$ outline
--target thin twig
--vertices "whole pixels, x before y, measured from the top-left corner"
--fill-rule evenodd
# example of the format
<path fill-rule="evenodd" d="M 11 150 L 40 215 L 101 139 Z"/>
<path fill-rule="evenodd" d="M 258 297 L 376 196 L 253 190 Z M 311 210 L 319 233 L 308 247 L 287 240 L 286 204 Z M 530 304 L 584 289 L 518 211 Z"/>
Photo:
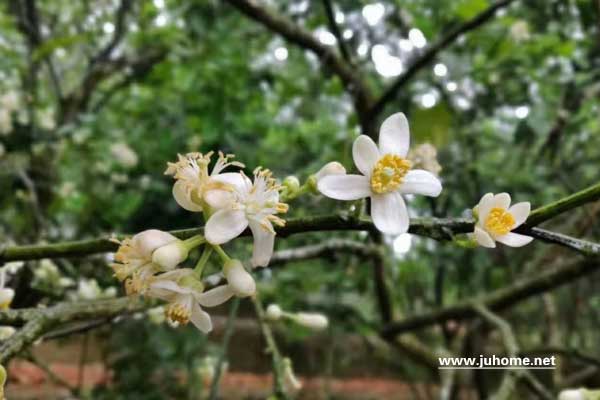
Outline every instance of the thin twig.
<path fill-rule="evenodd" d="M 216 365 L 215 363 L 213 378 L 210 391 L 209 400 L 216 400 L 218 399 L 220 383 L 223 366 L 226 360 L 229 343 L 232 336 L 239 307 L 240 299 L 236 297 L 231 304 L 228 318 L 223 339 L 220 353 Z"/>

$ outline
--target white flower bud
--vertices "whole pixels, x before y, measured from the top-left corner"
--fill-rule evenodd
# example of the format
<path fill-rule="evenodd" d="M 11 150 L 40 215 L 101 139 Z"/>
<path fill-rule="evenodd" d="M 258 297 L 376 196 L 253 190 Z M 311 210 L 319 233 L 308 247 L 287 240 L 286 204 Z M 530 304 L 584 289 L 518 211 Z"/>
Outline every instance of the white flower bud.
<path fill-rule="evenodd" d="M 585 394 L 583 389 L 567 389 L 565 390 L 564 390 L 559 393 L 558 400 L 585 400 Z"/>
<path fill-rule="evenodd" d="M 266 312 L 266 318 L 273 321 L 279 320 L 282 316 L 283 312 L 281 308 L 276 304 L 271 304 L 267 307 Z"/>
<path fill-rule="evenodd" d="M 132 238 L 134 245 L 143 255 L 149 259 L 151 258 L 153 252 L 160 247 L 178 241 L 176 237 L 169 233 L 155 229 L 149 229 L 134 235 Z"/>
<path fill-rule="evenodd" d="M 316 330 L 322 330 L 328 327 L 328 319 L 325 315 L 316 313 L 308 313 L 300 312 L 293 315 L 295 316 L 292 318 L 299 324 L 308 328 Z"/>
<path fill-rule="evenodd" d="M 0 326 L 0 341 L 3 341 L 7 339 L 13 335 L 16 331 L 16 329 L 10 326 Z"/>
<path fill-rule="evenodd" d="M 9 288 L 1 288 L 0 291 L 0 309 L 8 309 L 14 297 L 15 293 L 13 289 Z"/>
<path fill-rule="evenodd" d="M 224 273 L 230 287 L 238 297 L 247 297 L 255 294 L 256 290 L 256 284 L 253 278 L 245 269 L 240 261 L 234 259 L 225 263 L 224 267 Z"/>
<path fill-rule="evenodd" d="M 289 192 L 293 193 L 300 189 L 300 183 L 299 179 L 295 176 L 287 176 L 283 181 L 283 185 Z"/>
<path fill-rule="evenodd" d="M 182 241 L 178 240 L 158 248 L 152 253 L 152 262 L 160 266 L 165 270 L 172 270 L 181 263 L 187 259 L 189 251 L 186 245 Z"/>
<path fill-rule="evenodd" d="M 346 174 L 346 170 L 342 164 L 338 162 L 329 162 L 318 171 L 315 176 L 316 176 L 317 181 L 328 175 L 342 175 Z"/>

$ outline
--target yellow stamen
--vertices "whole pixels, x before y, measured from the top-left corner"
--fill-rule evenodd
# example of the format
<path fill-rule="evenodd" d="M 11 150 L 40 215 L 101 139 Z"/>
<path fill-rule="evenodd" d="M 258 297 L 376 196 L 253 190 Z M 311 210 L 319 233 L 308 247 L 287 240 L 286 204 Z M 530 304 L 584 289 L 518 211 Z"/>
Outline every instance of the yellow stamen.
<path fill-rule="evenodd" d="M 503 235 L 508 233 L 515 224 L 515 220 L 512 214 L 510 214 L 507 210 L 497 207 L 493 207 L 490 211 L 485 221 L 485 227 L 488 231 L 497 235 Z"/>
<path fill-rule="evenodd" d="M 396 155 L 391 154 L 387 154 L 380 158 L 373 169 L 370 182 L 371 188 L 374 192 L 380 194 L 392 192 L 398 189 L 404 177 L 410 169 L 411 165 L 410 161 Z"/>
<path fill-rule="evenodd" d="M 191 315 L 190 310 L 179 303 L 170 303 L 165 310 L 165 314 L 168 320 L 184 325 L 188 323 L 190 320 Z"/>

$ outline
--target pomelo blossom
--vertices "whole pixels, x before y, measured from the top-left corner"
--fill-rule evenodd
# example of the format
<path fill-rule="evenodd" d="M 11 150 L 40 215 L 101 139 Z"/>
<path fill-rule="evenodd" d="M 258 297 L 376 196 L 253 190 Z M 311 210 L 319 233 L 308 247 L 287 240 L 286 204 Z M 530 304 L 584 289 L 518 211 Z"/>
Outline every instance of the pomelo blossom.
<path fill-rule="evenodd" d="M 407 232 L 409 227 L 409 215 L 401 194 L 418 194 L 435 197 L 441 193 L 442 186 L 438 178 L 430 172 L 419 169 L 411 169 L 411 164 L 407 157 L 410 138 L 408 121 L 403 113 L 396 113 L 387 118 L 381 126 L 379 134 L 379 147 L 374 143 L 372 139 L 364 135 L 359 136 L 355 141 L 353 147 L 353 158 L 356 166 L 363 175 L 351 174 L 328 175 L 318 181 L 318 188 L 321 193 L 328 197 L 339 200 L 354 200 L 371 197 L 371 216 L 377 229 L 386 234 L 399 234 Z"/>
<path fill-rule="evenodd" d="M 138 293 L 143 290 L 144 282 L 154 274 L 164 269 L 153 261 L 153 254 L 157 249 L 180 240 L 169 233 L 154 229 L 150 229 L 137 234 L 131 238 L 127 238 L 121 241 L 114 240 L 121 245 L 120 246 L 114 256 L 114 262 L 110 264 L 114 272 L 116 278 L 122 281 L 126 281 L 126 289 L 129 294 Z"/>
<path fill-rule="evenodd" d="M 227 280 L 229 286 L 238 297 L 245 297 L 254 295 L 256 291 L 256 284 L 252 276 L 247 272 L 242 263 L 238 260 L 233 259 L 226 262 L 223 267 L 223 272 Z"/>
<path fill-rule="evenodd" d="M 194 271 L 189 268 L 181 268 L 158 275 L 151 278 L 145 295 L 151 297 L 160 299 L 169 302 L 165 309 L 165 316 L 169 322 L 184 325 L 191 321 L 200 331 L 207 333 L 213 329 L 209 314 L 202 310 L 201 306 L 208 307 L 218 306 L 231 298 L 236 293 L 227 285 L 222 285 L 204 292 L 204 285 L 194 275 Z"/>
<path fill-rule="evenodd" d="M 232 190 L 231 184 L 241 184 L 241 178 L 239 174 L 231 172 L 225 173 L 221 173 L 226 167 L 233 166 L 243 168 L 244 164 L 230 160 L 234 155 L 225 155 L 221 152 L 218 153 L 218 158 L 211 172 L 209 173 L 208 165 L 210 164 L 213 151 L 206 154 L 196 152 L 189 153 L 184 156 L 178 154 L 178 161 L 174 163 L 168 163 L 168 167 L 164 174 L 171 175 L 176 179 L 172 192 L 175 199 L 180 206 L 189 211 L 196 212 L 201 212 L 210 200 L 207 195 L 211 190 L 220 189 L 213 194 L 212 203 L 218 205 L 222 203 L 223 199 L 215 196 L 226 194 Z"/>
<path fill-rule="evenodd" d="M 332 175 L 346 175 L 346 170 L 342 164 L 334 161 L 335 162 L 330 162 L 324 165 L 315 175 L 317 181 L 327 176 Z"/>
<path fill-rule="evenodd" d="M 288 204 L 279 201 L 279 191 L 282 187 L 277 184 L 270 171 L 266 169 L 257 168 L 254 172 L 254 182 L 243 174 L 238 174 L 241 178 L 241 183 L 234 183 L 233 200 L 225 204 L 224 208 L 217 210 L 208 220 L 205 227 L 205 235 L 208 242 L 214 245 L 223 244 L 238 236 L 247 228 L 251 229 L 254 240 L 253 255 L 251 261 L 254 267 L 268 265 L 273 252 L 275 233 L 273 224 L 283 226 L 286 222 L 275 214 L 288 212 Z"/>
<path fill-rule="evenodd" d="M 492 248 L 496 247 L 496 241 L 512 247 L 520 247 L 530 243 L 533 239 L 532 237 L 511 232 L 513 230 L 524 223 L 529 215 L 531 207 L 529 202 L 519 202 L 510 207 L 511 199 L 509 193 L 502 193 L 494 195 L 493 193 L 487 193 L 481 199 L 479 203 L 474 209 L 474 213 L 477 217 L 477 221 L 472 236 L 478 244 L 484 247 Z"/>

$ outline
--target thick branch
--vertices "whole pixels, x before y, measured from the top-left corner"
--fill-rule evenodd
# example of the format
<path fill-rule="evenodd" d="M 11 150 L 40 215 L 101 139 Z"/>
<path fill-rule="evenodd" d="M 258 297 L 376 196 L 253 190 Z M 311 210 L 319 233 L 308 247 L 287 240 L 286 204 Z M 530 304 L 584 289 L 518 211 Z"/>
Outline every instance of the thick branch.
<path fill-rule="evenodd" d="M 383 337 L 392 337 L 401 333 L 445 322 L 449 320 L 459 320 L 473 318 L 476 314 L 473 308 L 474 303 L 480 304 L 494 311 L 506 309 L 519 302 L 568 283 L 583 276 L 590 274 L 600 269 L 600 258 L 596 257 L 578 261 L 567 265 L 563 265 L 540 273 L 532 277 L 526 278 L 506 287 L 496 290 L 491 293 L 469 301 L 459 303 L 445 308 L 420 315 L 406 318 L 405 320 L 389 324 L 382 331 Z"/>
<path fill-rule="evenodd" d="M 434 60 L 438 53 L 442 51 L 451 45 L 462 35 L 481 26 L 492 18 L 498 10 L 507 6 L 514 0 L 500 0 L 495 3 L 478 15 L 453 29 L 434 43 L 425 49 L 425 51 L 412 61 L 405 72 L 399 76 L 395 82 L 387 89 L 375 103 L 368 113 L 369 122 L 374 120 L 383 110 L 386 105 L 395 98 L 397 94 L 412 77 Z"/>

